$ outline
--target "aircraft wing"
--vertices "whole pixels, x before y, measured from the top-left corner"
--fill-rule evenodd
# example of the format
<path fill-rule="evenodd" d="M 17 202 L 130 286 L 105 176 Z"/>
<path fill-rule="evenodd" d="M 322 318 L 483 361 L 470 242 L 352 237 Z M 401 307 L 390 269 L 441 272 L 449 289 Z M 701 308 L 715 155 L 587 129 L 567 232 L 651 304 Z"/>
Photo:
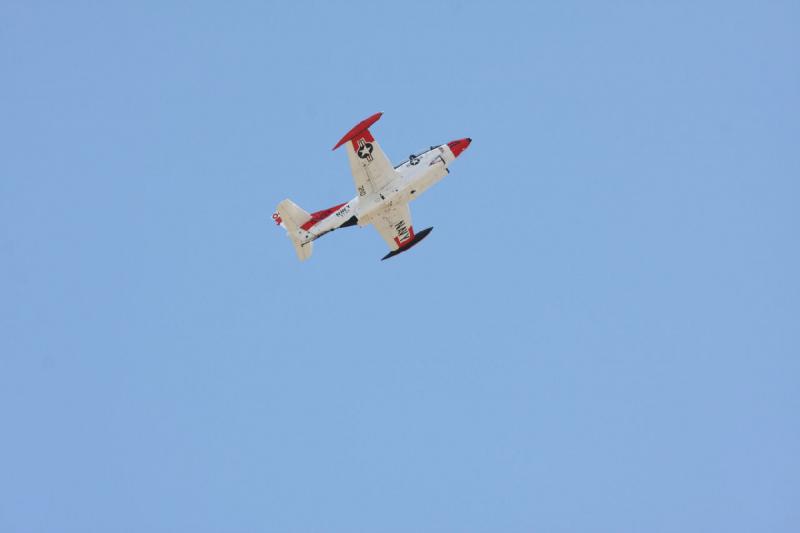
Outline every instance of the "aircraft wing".
<path fill-rule="evenodd" d="M 385 208 L 376 214 L 373 223 L 376 228 L 389 247 L 390 251 L 394 251 L 409 243 L 414 238 L 414 234 L 409 206 L 408 203 Z"/>
<path fill-rule="evenodd" d="M 381 117 L 382 113 L 376 113 L 353 127 L 339 142 L 333 149 L 344 145 L 346 150 L 358 196 L 365 196 L 371 193 L 380 191 L 396 177 L 398 176 L 391 163 L 370 132 L 368 128 Z"/>
<path fill-rule="evenodd" d="M 407 203 L 399 205 L 395 205 L 385 208 L 377 213 L 372 223 L 390 248 L 390 252 L 382 258 L 384 260 L 408 250 L 422 240 L 433 230 L 432 226 L 415 233 L 412 224 L 410 211 Z"/>

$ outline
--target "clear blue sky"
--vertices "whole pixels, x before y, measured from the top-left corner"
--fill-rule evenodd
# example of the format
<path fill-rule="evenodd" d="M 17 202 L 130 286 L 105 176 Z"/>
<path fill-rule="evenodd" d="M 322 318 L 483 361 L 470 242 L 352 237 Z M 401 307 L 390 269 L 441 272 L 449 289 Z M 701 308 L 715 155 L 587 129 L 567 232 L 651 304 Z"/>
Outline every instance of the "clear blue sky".
<path fill-rule="evenodd" d="M 794 532 L 800 530 L 800 214 L 800 8 L 796 2 L 582 2 L 316 3 L 224 2 L 37 2 L 5 0 L 0 6 L 0 529 L 4 532 L 583 532 Z M 269 218 L 277 202 L 288 196 L 309 210 L 327 208 L 355 195 L 345 155 L 329 149 L 353 124 L 378 110 L 385 113 L 373 132 L 395 162 L 421 148 L 467 136 L 475 140 L 448 177 L 411 206 L 416 228 L 436 228 L 414 251 L 381 263 L 386 247 L 372 228 L 341 230 L 318 241 L 312 260 L 298 264 L 290 243 Z"/>

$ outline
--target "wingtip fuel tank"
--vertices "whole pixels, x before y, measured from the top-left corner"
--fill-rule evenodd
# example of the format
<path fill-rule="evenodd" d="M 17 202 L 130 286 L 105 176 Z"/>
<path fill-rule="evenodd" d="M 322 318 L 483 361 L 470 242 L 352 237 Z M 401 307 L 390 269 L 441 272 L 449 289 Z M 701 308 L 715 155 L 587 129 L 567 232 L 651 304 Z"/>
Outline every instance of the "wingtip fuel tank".
<path fill-rule="evenodd" d="M 419 232 L 416 233 L 411 241 L 400 248 L 396 250 L 390 252 L 385 256 L 381 259 L 382 261 L 395 256 L 408 250 L 424 239 L 428 234 L 432 231 L 433 227 L 429 227 Z"/>

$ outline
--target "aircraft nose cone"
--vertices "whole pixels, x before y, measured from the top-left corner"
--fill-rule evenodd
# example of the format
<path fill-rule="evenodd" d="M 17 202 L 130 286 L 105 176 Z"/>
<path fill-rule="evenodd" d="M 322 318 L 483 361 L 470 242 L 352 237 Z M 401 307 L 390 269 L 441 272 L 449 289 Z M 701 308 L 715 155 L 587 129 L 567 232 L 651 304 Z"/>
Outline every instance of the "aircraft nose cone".
<path fill-rule="evenodd" d="M 450 148 L 454 156 L 457 157 L 469 146 L 472 141 L 471 138 L 462 138 L 448 143 L 448 147 Z"/>

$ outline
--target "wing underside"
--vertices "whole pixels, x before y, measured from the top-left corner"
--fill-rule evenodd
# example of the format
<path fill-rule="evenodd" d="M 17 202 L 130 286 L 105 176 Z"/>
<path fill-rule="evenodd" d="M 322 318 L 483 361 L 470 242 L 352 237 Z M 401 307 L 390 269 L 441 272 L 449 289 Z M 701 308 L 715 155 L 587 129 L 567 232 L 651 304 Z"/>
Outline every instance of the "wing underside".
<path fill-rule="evenodd" d="M 357 194 L 362 197 L 381 190 L 394 179 L 397 175 L 388 158 L 369 130 L 369 127 L 379 119 L 382 113 L 376 113 L 358 124 L 347 133 L 334 148 L 344 145 L 353 176 Z"/>
<path fill-rule="evenodd" d="M 385 208 L 376 214 L 373 223 L 376 228 L 389 247 L 392 252 L 407 245 L 415 238 L 410 211 L 408 204 L 402 204 Z"/>

